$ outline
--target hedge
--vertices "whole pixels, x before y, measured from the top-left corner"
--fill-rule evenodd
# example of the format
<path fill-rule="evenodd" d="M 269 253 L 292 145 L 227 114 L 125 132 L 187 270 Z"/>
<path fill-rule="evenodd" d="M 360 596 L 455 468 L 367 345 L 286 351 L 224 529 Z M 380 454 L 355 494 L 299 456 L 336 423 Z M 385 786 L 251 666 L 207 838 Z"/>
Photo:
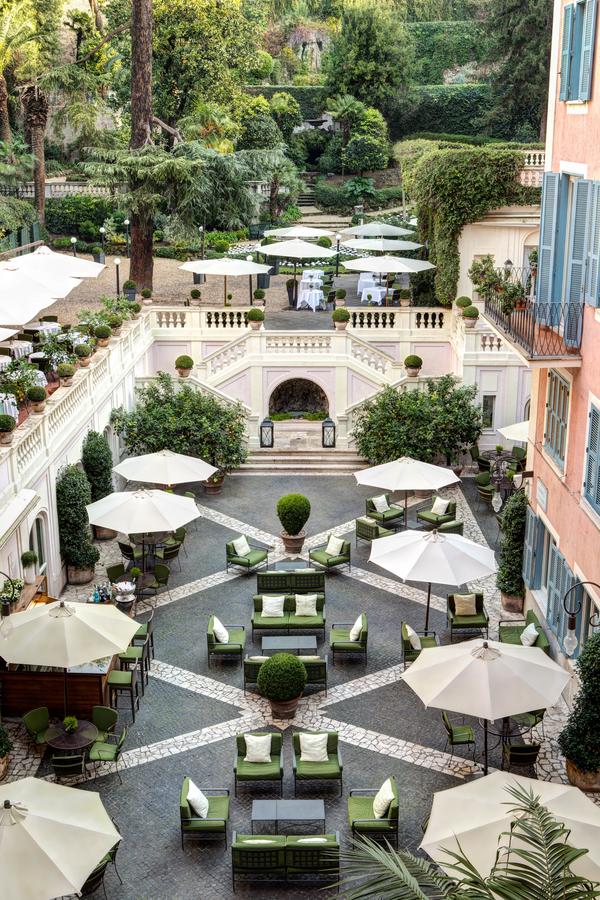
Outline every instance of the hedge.
<path fill-rule="evenodd" d="M 79 234 L 79 226 L 83 223 L 91 223 L 99 228 L 109 217 L 118 217 L 116 201 L 107 197 L 82 194 L 77 194 L 60 198 L 49 198 L 46 202 L 46 226 L 51 233 L 68 235 Z M 124 213 L 120 213 L 121 217 L 125 217 Z"/>
<path fill-rule="evenodd" d="M 443 75 L 446 70 L 472 62 L 479 62 L 483 60 L 487 50 L 487 42 L 483 24 L 472 20 L 463 21 L 444 21 L 408 22 L 406 27 L 414 42 L 414 54 L 416 63 L 413 77 L 416 83 L 428 85 L 444 83 Z"/>
<path fill-rule="evenodd" d="M 414 88 L 412 93 L 396 103 L 388 112 L 388 123 L 393 137 L 399 137 L 416 132 L 427 132 L 451 134 L 477 135 L 481 131 L 477 121 L 491 108 L 491 90 L 489 84 L 450 84 L 446 85 L 421 85 Z"/>
<path fill-rule="evenodd" d="M 0 196 L 0 238 L 2 238 L 10 232 L 17 232 L 20 228 L 31 225 L 37 221 L 37 213 L 32 203 L 27 201 L 8 196 Z"/>
<path fill-rule="evenodd" d="M 258 86 L 248 85 L 244 87 L 246 92 L 255 96 L 261 95 L 270 100 L 273 94 L 284 91 L 294 97 L 300 106 L 302 115 L 304 120 L 321 118 L 327 96 L 327 90 L 321 85 L 264 85 Z"/>
<path fill-rule="evenodd" d="M 326 210 L 343 212 L 350 212 L 356 202 L 355 198 L 348 196 L 343 185 L 333 184 L 321 179 L 316 182 L 314 192 L 314 200 L 316 205 Z M 400 205 L 402 198 L 402 190 L 400 186 L 374 189 L 373 194 L 363 199 L 365 209 L 377 209 Z"/>

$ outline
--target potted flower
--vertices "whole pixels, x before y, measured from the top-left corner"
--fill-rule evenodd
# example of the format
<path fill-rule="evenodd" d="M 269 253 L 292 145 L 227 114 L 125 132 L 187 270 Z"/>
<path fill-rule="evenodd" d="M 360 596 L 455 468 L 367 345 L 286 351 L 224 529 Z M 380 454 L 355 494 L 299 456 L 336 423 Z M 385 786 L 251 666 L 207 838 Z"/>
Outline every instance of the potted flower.
<path fill-rule="evenodd" d="M 123 293 L 127 300 L 131 302 L 135 301 L 136 293 L 136 283 L 132 280 L 129 279 L 124 282 L 123 287 Z"/>
<path fill-rule="evenodd" d="M 38 560 L 36 550 L 24 550 L 21 554 L 21 564 L 23 567 L 23 579 L 26 584 L 35 584 L 35 567 Z"/>
<path fill-rule="evenodd" d="M 417 355 L 408 355 L 404 360 L 405 369 L 408 376 L 411 377 L 417 377 L 419 374 L 423 364 L 423 360 Z"/>
<path fill-rule="evenodd" d="M 335 296 L 335 303 L 336 307 L 341 307 L 345 306 L 346 290 L 344 289 L 337 289 Z"/>
<path fill-rule="evenodd" d="M 522 576 L 523 556 L 527 509 L 528 503 L 526 494 L 522 491 L 517 491 L 510 496 L 506 502 L 502 516 L 502 536 L 498 571 L 496 578 L 497 586 L 501 593 L 501 602 L 504 609 L 511 612 L 522 614 L 524 603 L 525 589 Z"/>
<path fill-rule="evenodd" d="M 94 335 L 98 342 L 98 347 L 104 347 L 108 346 L 109 340 L 112 333 L 111 329 L 107 324 L 102 324 L 97 326 L 94 330 Z"/>
<path fill-rule="evenodd" d="M 32 412 L 36 414 L 40 414 L 44 412 L 47 397 L 46 390 L 43 386 L 35 385 L 27 389 L 27 399 L 31 404 Z"/>
<path fill-rule="evenodd" d="M 6 727 L 0 723 L 0 781 L 6 777 L 10 758 L 9 754 L 13 748 L 13 744 L 10 738 Z"/>
<path fill-rule="evenodd" d="M 194 366 L 194 361 L 189 355 L 179 355 L 175 361 L 175 367 L 180 377 L 188 377 Z"/>
<path fill-rule="evenodd" d="M 74 716 L 65 716 L 63 720 L 63 727 L 66 734 L 69 735 L 75 734 L 78 728 L 78 719 Z"/>
<path fill-rule="evenodd" d="M 470 305 L 465 308 L 463 308 L 462 315 L 464 322 L 465 328 L 474 328 L 477 322 L 479 315 L 479 310 L 475 305 Z"/>
<path fill-rule="evenodd" d="M 306 536 L 304 529 L 312 508 L 309 501 L 304 495 L 293 493 L 282 496 L 278 501 L 276 510 L 283 529 L 281 536 L 287 553 L 300 553 Z"/>
<path fill-rule="evenodd" d="M 409 289 L 400 289 L 399 297 L 400 301 L 400 306 L 405 308 L 410 306 L 411 302 L 412 295 L 412 291 Z"/>
<path fill-rule="evenodd" d="M 105 255 L 101 246 L 94 246 L 92 249 L 92 254 L 94 262 L 102 264 L 105 264 Z"/>
<path fill-rule="evenodd" d="M 87 344 L 77 344 L 73 349 L 74 354 L 77 356 L 80 366 L 85 367 L 89 366 L 92 352 L 91 347 Z"/>
<path fill-rule="evenodd" d="M 286 282 L 286 287 L 288 298 L 288 303 L 290 308 L 295 308 L 296 290 L 296 282 L 295 278 L 289 278 Z"/>
<path fill-rule="evenodd" d="M 133 319 L 138 319 L 142 308 L 140 304 L 136 302 L 132 303 L 129 303 L 129 313 Z"/>
<path fill-rule="evenodd" d="M 151 305 L 152 301 L 152 292 L 150 288 L 142 288 L 141 295 L 143 299 L 143 304 L 147 306 Z"/>
<path fill-rule="evenodd" d="M 254 304 L 259 307 L 265 307 L 265 290 L 258 288 L 253 293 Z"/>
<path fill-rule="evenodd" d="M 257 678 L 257 685 L 259 693 L 269 701 L 273 719 L 289 719 L 294 717 L 296 711 L 306 683 L 307 674 L 305 666 L 297 656 L 289 653 L 277 653 L 265 661 L 260 667 Z"/>
<path fill-rule="evenodd" d="M 538 249 L 534 248 L 529 252 L 528 257 L 531 273 L 531 274 L 534 279 L 537 275 L 538 267 Z"/>
<path fill-rule="evenodd" d="M 212 495 L 220 493 L 224 482 L 225 473 L 219 470 L 203 482 L 205 493 Z"/>
<path fill-rule="evenodd" d="M 497 444 L 499 445 L 495 445 L 495 449 L 498 454 L 502 453 L 504 450 L 504 449 L 503 445 Z"/>
<path fill-rule="evenodd" d="M 247 314 L 247 320 L 252 330 L 256 331 L 260 330 L 265 317 L 264 311 L 260 308 L 256 307 L 252 307 Z"/>
<path fill-rule="evenodd" d="M 123 318 L 119 315 L 115 313 L 108 317 L 108 324 L 110 328 L 113 335 L 117 337 L 120 333 L 123 322 Z"/>
<path fill-rule="evenodd" d="M 226 301 L 224 305 L 227 307 L 231 306 L 232 301 L 233 297 L 231 293 L 228 293 L 226 299 Z"/>
<path fill-rule="evenodd" d="M 61 386 L 68 386 L 72 384 L 75 371 L 75 366 L 70 363 L 60 363 L 57 367 L 57 373 Z"/>
<path fill-rule="evenodd" d="M 337 330 L 346 330 L 350 317 L 350 311 L 344 306 L 335 308 L 332 314 L 332 319 Z"/>
<path fill-rule="evenodd" d="M 141 573 L 141 569 L 138 567 L 132 567 L 129 571 L 129 573 L 133 581 L 136 581 L 139 576 Z"/>
<path fill-rule="evenodd" d="M 201 296 L 201 292 L 198 288 L 193 288 L 190 292 L 191 303 L 194 305 L 200 305 Z"/>
<path fill-rule="evenodd" d="M 455 304 L 458 310 L 459 315 L 462 315 L 466 308 L 472 306 L 472 301 L 469 297 L 461 296 L 456 299 Z"/>
<path fill-rule="evenodd" d="M 600 633 L 595 633 L 587 638 L 576 664 L 577 673 L 580 687 L 566 725 L 559 736 L 559 746 L 566 759 L 566 769 L 569 782 L 585 791 L 600 792 L 600 742 L 598 738 L 598 723 L 600 719 Z"/>
<path fill-rule="evenodd" d="M 13 436 L 13 432 L 16 427 L 16 420 L 11 416 L 7 414 L 0 414 L 0 445 L 8 445 L 12 443 Z"/>

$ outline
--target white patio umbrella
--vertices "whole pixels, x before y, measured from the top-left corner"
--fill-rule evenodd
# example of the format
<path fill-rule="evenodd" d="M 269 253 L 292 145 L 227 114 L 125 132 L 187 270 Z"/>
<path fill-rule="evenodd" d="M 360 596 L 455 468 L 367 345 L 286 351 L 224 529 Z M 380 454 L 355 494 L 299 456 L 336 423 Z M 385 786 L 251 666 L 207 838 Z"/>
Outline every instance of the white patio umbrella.
<path fill-rule="evenodd" d="M 485 777 L 434 794 L 428 825 L 420 847 L 449 874 L 457 876 L 450 866 L 451 860 L 445 850 L 459 852 L 459 847 L 483 877 L 487 877 L 493 868 L 501 834 L 510 830 L 512 816 L 510 812 L 514 799 L 507 789 L 514 786 L 519 786 L 539 797 L 541 804 L 570 830 L 568 845 L 579 848 L 587 848 L 589 852 L 574 863 L 573 872 L 595 881 L 600 881 L 600 809 L 579 789 L 565 784 L 533 779 L 501 771 L 497 771 Z"/>
<path fill-rule="evenodd" d="M 402 678 L 420 698 L 425 705 L 482 718 L 484 722 L 484 774 L 488 774 L 488 722 L 551 706 L 557 702 L 570 679 L 570 675 L 540 648 L 507 644 L 489 640 L 476 639 L 460 643 L 423 649 L 409 669 L 403 673 Z"/>
<path fill-rule="evenodd" d="M 341 232 L 344 235 L 349 235 L 359 237 L 388 237 L 412 235 L 413 231 L 404 227 L 396 226 L 381 222 L 370 222 L 365 224 L 352 226 L 345 229 Z"/>
<path fill-rule="evenodd" d="M 528 440 L 530 422 L 528 420 L 516 423 L 498 429 L 499 433 L 508 440 L 522 443 L 526 443 Z"/>
<path fill-rule="evenodd" d="M 267 237 L 296 238 L 305 239 L 317 239 L 324 236 L 328 237 L 334 235 L 333 231 L 326 229 L 300 225 L 300 224 L 266 231 L 263 233 Z M 261 247 L 260 252 L 264 252 Z"/>
<path fill-rule="evenodd" d="M 344 267 L 349 270 L 378 273 L 378 274 L 389 273 L 394 273 L 413 274 L 419 272 L 436 268 L 433 264 L 427 261 L 385 255 L 377 257 L 364 257 L 353 260 L 348 260 L 343 263 Z M 386 305 L 388 295 L 387 284 L 386 286 Z"/>
<path fill-rule="evenodd" d="M 401 457 L 393 461 L 364 469 L 353 474 L 358 484 L 370 486 L 391 492 L 403 491 L 405 495 L 405 504 L 404 523 L 406 528 L 408 519 L 407 498 L 408 491 L 436 491 L 446 486 L 460 482 L 459 478 L 452 470 L 448 469 L 408 457 Z"/>
<path fill-rule="evenodd" d="M 34 251 L 14 258 L 9 261 L 11 266 L 39 280 L 52 277 L 97 278 L 107 266 L 103 264 L 77 257 L 70 253 L 59 253 L 46 246 L 40 246 Z"/>
<path fill-rule="evenodd" d="M 51 305 L 58 299 L 63 299 L 76 287 L 80 284 L 80 280 L 65 276 L 56 276 L 45 278 L 41 281 L 16 268 L 8 267 L 11 261 L 0 263 L 0 324 L 5 325 L 11 325 L 20 326 L 30 321 L 42 310 Z"/>
<path fill-rule="evenodd" d="M 268 256 L 280 257 L 286 259 L 292 259 L 294 264 L 294 273 L 296 304 L 298 286 L 296 280 L 296 272 L 297 260 L 312 259 L 328 259 L 336 256 L 336 250 L 321 247 L 299 239 L 295 239 L 267 245 L 261 248 L 261 252 Z"/>
<path fill-rule="evenodd" d="M 112 470 L 130 480 L 170 485 L 206 480 L 219 470 L 216 467 L 198 458 L 175 453 L 166 448 L 158 452 L 127 458 Z"/>
<path fill-rule="evenodd" d="M 377 253 L 411 251 L 421 248 L 423 244 L 405 240 L 398 240 L 383 238 L 355 238 L 343 242 L 341 246 L 354 249 Z"/>
<path fill-rule="evenodd" d="M 497 572 L 497 567 L 494 553 L 489 547 L 481 545 L 459 535 L 434 531 L 408 530 L 374 541 L 371 546 L 370 561 L 405 580 L 428 583 L 425 623 L 425 630 L 428 630 L 432 583 L 458 586 Z"/>
<path fill-rule="evenodd" d="M 97 792 L 59 785 L 38 778 L 28 777 L 0 786 L 0 849 L 1 895 L 4 900 L 44 900 L 77 893 L 100 861 L 122 838 L 107 813 Z"/>
<path fill-rule="evenodd" d="M 270 271 L 270 266 L 250 261 L 227 257 L 215 259 L 201 259 L 189 261 L 178 267 L 182 270 L 198 274 L 217 275 L 224 277 L 224 303 L 227 303 L 227 278 L 232 277 L 265 274 Z"/>
<path fill-rule="evenodd" d="M 14 336 L 17 332 L 17 330 L 13 328 L 8 328 L 0 327 L 0 341 L 5 341 L 9 339 Z"/>

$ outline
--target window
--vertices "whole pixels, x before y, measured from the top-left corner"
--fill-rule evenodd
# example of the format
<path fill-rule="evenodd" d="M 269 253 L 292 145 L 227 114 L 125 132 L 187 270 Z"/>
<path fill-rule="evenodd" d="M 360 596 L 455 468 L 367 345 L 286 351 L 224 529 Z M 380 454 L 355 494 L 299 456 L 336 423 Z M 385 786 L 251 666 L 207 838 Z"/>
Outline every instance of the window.
<path fill-rule="evenodd" d="M 35 521 L 31 530 L 29 539 L 30 549 L 36 553 L 38 558 L 37 568 L 37 572 L 41 574 L 46 571 L 45 543 L 44 536 L 44 522 L 42 517 L 38 516 Z"/>
<path fill-rule="evenodd" d="M 548 383 L 546 409 L 546 418 L 544 438 L 544 448 L 549 454 L 562 468 L 565 459 L 569 406 L 569 384 L 555 370 L 550 370 L 548 374 Z"/>
<path fill-rule="evenodd" d="M 561 78 L 559 99 L 567 101 L 585 101 L 591 98 L 597 0 L 579 0 L 564 7 L 561 58 Z"/>
<path fill-rule="evenodd" d="M 495 409 L 496 396 L 492 394 L 485 394 L 482 398 L 482 413 L 483 429 L 494 429 Z"/>
<path fill-rule="evenodd" d="M 584 476 L 584 499 L 600 514 L 600 412 L 593 404 L 590 409 Z"/>
<path fill-rule="evenodd" d="M 540 539 L 541 547 L 541 560 L 539 574 L 539 587 L 543 592 L 547 593 L 548 589 L 550 566 L 550 558 L 552 550 L 556 545 L 554 538 L 546 528 L 543 526 Z"/>

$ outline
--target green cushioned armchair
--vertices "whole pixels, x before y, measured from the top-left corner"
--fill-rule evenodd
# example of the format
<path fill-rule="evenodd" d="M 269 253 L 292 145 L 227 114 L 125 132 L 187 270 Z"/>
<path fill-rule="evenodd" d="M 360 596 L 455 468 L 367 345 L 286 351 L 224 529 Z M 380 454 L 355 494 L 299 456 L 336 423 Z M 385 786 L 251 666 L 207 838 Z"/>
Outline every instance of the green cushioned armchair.
<path fill-rule="evenodd" d="M 253 639 L 255 630 L 297 632 L 301 630 L 322 630 L 325 635 L 325 593 L 317 593 L 316 607 L 317 611 L 317 616 L 299 616 L 295 615 L 296 605 L 295 594 L 285 594 L 283 617 L 266 617 L 262 615 L 263 597 L 269 595 L 257 594 L 253 596 L 252 635 Z"/>
<path fill-rule="evenodd" d="M 369 543 L 376 539 L 394 534 L 392 530 L 384 527 L 376 522 L 371 523 L 364 518 L 357 518 L 355 521 L 355 545 L 357 546 L 359 540 L 365 541 Z"/>
<path fill-rule="evenodd" d="M 327 552 L 326 548 L 331 535 L 329 535 L 325 543 L 314 549 L 309 552 L 309 557 L 310 561 L 324 567 L 328 572 L 332 569 L 342 565 L 347 565 L 350 572 L 351 570 L 351 545 L 349 541 L 344 541 L 339 555 L 333 555 Z"/>
<path fill-rule="evenodd" d="M 469 452 L 474 463 L 476 463 L 480 472 L 489 471 L 491 465 L 489 460 L 481 456 L 479 448 L 476 443 L 469 448 Z"/>
<path fill-rule="evenodd" d="M 521 645 L 520 636 L 525 627 L 531 624 L 535 625 L 538 632 L 538 636 L 533 646 L 541 648 L 548 654 L 550 653 L 550 643 L 547 636 L 544 631 L 537 616 L 533 610 L 528 610 L 524 619 L 499 620 L 499 641 L 502 642 L 515 645 Z"/>
<path fill-rule="evenodd" d="M 455 519 L 451 521 L 440 524 L 437 530 L 441 533 L 449 533 L 462 535 L 464 526 L 463 522 Z"/>
<path fill-rule="evenodd" d="M 320 780 L 338 780 L 340 785 L 340 797 L 343 790 L 343 769 L 338 732 L 303 732 L 310 734 L 322 734 L 327 733 L 327 752 L 328 758 L 327 762 L 305 762 L 301 761 L 300 732 L 295 732 L 292 737 L 293 766 L 294 778 L 294 795 L 296 795 L 298 781 L 306 782 Z"/>
<path fill-rule="evenodd" d="M 305 879 L 323 881 L 338 881 L 340 873 L 339 853 L 340 845 L 339 832 L 321 835 L 287 835 L 286 840 L 285 856 L 286 860 L 286 875 L 288 881 L 304 881 Z M 317 837 L 325 839 L 322 843 L 311 843 L 306 841 L 312 837 Z"/>
<path fill-rule="evenodd" d="M 373 810 L 373 800 L 379 789 L 354 789 L 349 792 L 348 805 L 348 818 L 353 839 L 358 835 L 374 839 L 380 837 L 393 841 L 396 849 L 398 846 L 399 812 L 399 801 L 397 784 L 395 777 L 391 775 L 390 779 L 394 795 L 386 815 L 380 818 L 375 817 Z"/>
<path fill-rule="evenodd" d="M 246 638 L 245 629 L 243 625 L 225 625 L 229 633 L 229 639 L 227 643 L 221 643 L 217 641 L 214 635 L 214 613 L 209 619 L 207 629 L 207 660 L 210 668 L 211 656 L 216 656 L 222 658 L 238 658 L 241 664 Z"/>
<path fill-rule="evenodd" d="M 227 848 L 227 825 L 229 818 L 230 797 L 228 789 L 207 788 L 202 785 L 201 789 L 209 801 L 209 807 L 206 819 L 197 816 L 190 806 L 187 800 L 190 780 L 187 775 L 183 781 L 180 797 L 181 844 L 184 848 L 184 837 L 198 838 L 203 840 L 224 839 Z"/>
<path fill-rule="evenodd" d="M 447 598 L 447 620 L 451 635 L 451 641 L 455 631 L 465 632 L 472 631 L 478 632 L 485 631 L 487 638 L 489 635 L 489 619 L 484 604 L 482 593 L 475 593 L 476 607 L 476 614 L 469 616 L 457 616 L 455 607 L 454 594 L 449 594 Z"/>
<path fill-rule="evenodd" d="M 245 735 L 241 734 L 236 736 L 236 758 L 234 764 L 234 778 L 235 796 L 237 797 L 238 782 L 279 782 L 280 796 L 283 796 L 282 784 L 283 780 L 283 765 L 282 734 L 274 731 L 271 735 L 271 758 L 269 763 L 252 763 L 244 761 L 246 754 L 246 744 Z M 249 732 L 249 734 L 263 735 L 267 732 L 257 732 Z"/>
<path fill-rule="evenodd" d="M 523 471 L 525 467 L 526 463 L 527 452 L 526 449 L 519 447 L 512 447 L 511 454 L 517 466 L 517 471 Z"/>
<path fill-rule="evenodd" d="M 306 685 L 323 686 L 327 695 L 327 660 L 323 658 L 315 656 L 304 656 L 300 655 L 299 658 L 304 664 L 307 674 Z M 248 684 L 257 684 L 258 673 L 263 661 L 268 657 L 251 657 L 247 656 L 243 661 L 243 669 L 244 693 Z"/>
<path fill-rule="evenodd" d="M 393 526 L 399 523 L 403 519 L 405 511 L 404 507 L 399 504 L 392 506 L 391 499 L 391 493 L 385 493 L 384 495 L 390 508 L 383 512 L 378 512 L 375 507 L 374 502 L 374 498 L 367 498 L 365 505 L 366 516 L 373 519 L 384 526 Z"/>
<path fill-rule="evenodd" d="M 406 623 L 401 622 L 402 646 L 402 656 L 404 664 L 411 663 L 417 659 L 422 649 L 439 646 L 439 639 L 434 631 L 415 631 L 421 641 L 421 650 L 413 648 L 409 640 Z"/>
<path fill-rule="evenodd" d="M 232 566 L 238 566 L 244 569 L 248 574 L 253 570 L 264 563 L 268 568 L 268 550 L 252 545 L 249 553 L 244 556 L 237 555 L 232 541 L 226 543 L 226 572 Z"/>
<path fill-rule="evenodd" d="M 433 528 L 435 528 L 452 521 L 456 519 L 456 503 L 453 501 L 449 501 L 445 514 L 437 514 L 432 511 L 432 508 L 417 512 L 417 520 L 421 521 Z M 433 508 L 433 503 L 438 498 L 433 499 L 432 506 Z"/>
<path fill-rule="evenodd" d="M 232 837 L 232 886 L 235 893 L 236 881 L 241 875 L 246 880 L 258 881 L 262 880 L 273 881 L 284 881 L 286 873 L 286 860 L 285 855 L 286 835 L 243 835 L 234 831 Z M 264 843 L 255 843 L 261 839 Z"/>
<path fill-rule="evenodd" d="M 368 627 L 367 615 L 362 613 L 362 626 L 358 641 L 350 641 L 350 632 L 354 623 L 333 623 L 330 635 L 330 646 L 332 654 L 332 660 L 335 665 L 335 654 L 358 654 L 362 656 L 366 665 L 367 659 Z"/>

